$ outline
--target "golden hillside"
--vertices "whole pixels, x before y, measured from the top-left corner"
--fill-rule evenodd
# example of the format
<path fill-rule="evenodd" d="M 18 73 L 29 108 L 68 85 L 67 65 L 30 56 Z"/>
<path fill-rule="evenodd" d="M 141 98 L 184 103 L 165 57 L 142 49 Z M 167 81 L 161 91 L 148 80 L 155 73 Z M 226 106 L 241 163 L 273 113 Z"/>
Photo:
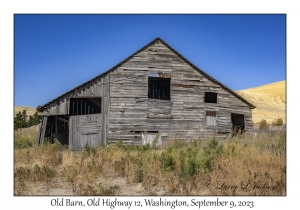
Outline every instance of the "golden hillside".
<path fill-rule="evenodd" d="M 26 110 L 27 112 L 28 117 L 30 115 L 34 115 L 34 114 L 36 111 L 36 109 L 31 107 L 25 106 L 14 106 L 14 117 L 19 111 L 23 112 L 21 111 Z"/>
<path fill-rule="evenodd" d="M 261 119 L 266 119 L 269 124 L 277 118 L 281 118 L 285 124 L 286 122 L 286 81 L 284 80 L 279 82 L 269 84 L 262 86 L 257 87 L 248 89 L 235 91 L 238 94 L 244 98 L 248 101 L 257 107 L 252 111 L 253 117 L 253 123 L 259 123 Z"/>

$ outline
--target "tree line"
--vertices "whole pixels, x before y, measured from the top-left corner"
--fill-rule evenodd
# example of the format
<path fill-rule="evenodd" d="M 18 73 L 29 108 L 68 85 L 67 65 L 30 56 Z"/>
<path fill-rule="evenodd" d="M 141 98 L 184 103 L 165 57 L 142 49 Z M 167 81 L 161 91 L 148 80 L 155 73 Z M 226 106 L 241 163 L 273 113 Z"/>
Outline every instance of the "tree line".
<path fill-rule="evenodd" d="M 26 110 L 20 111 L 18 112 L 14 118 L 14 130 L 16 130 L 20 128 L 24 128 L 31 127 L 31 126 L 39 124 L 42 118 L 41 116 L 38 116 L 38 110 L 40 106 L 39 105 L 36 109 L 36 112 L 32 115 L 28 116 Z"/>

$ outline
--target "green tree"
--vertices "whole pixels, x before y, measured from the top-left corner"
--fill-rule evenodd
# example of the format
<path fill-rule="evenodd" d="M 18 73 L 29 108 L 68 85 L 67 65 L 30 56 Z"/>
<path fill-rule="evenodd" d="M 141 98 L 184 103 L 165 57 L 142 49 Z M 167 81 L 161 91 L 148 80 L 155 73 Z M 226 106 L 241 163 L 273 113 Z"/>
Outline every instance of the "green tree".
<path fill-rule="evenodd" d="M 28 127 L 28 120 L 27 111 L 25 110 L 22 111 L 22 116 L 23 128 Z"/>
<path fill-rule="evenodd" d="M 21 111 L 16 114 L 16 117 L 14 117 L 14 129 L 17 130 L 19 128 L 25 128 L 27 125 L 27 120 L 26 122 L 27 117 L 26 110 L 23 110 L 21 113 Z"/>
<path fill-rule="evenodd" d="M 24 128 L 39 124 L 42 118 L 42 117 L 38 115 L 38 110 L 40 107 L 39 105 L 36 109 L 36 112 L 32 115 L 28 116 L 27 113 L 27 111 L 25 110 L 18 112 L 14 118 L 14 130 L 16 130 L 20 128 Z"/>

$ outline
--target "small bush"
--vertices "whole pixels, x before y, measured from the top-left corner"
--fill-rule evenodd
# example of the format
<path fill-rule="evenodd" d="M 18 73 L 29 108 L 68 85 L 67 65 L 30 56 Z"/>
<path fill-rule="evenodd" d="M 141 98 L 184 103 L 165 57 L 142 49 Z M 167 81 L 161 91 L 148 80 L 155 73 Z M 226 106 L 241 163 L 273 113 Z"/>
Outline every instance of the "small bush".
<path fill-rule="evenodd" d="M 83 184 L 79 184 L 75 190 L 77 195 L 88 196 L 107 195 L 105 196 L 112 195 L 116 195 L 120 189 L 121 188 L 117 185 L 109 186 L 103 186 L 101 182 L 98 184 L 86 184 L 88 185 Z"/>
<path fill-rule="evenodd" d="M 134 181 L 138 183 L 139 183 L 143 182 L 144 176 L 143 162 L 142 159 L 137 159 L 136 162 L 136 164 L 134 168 Z"/>
<path fill-rule="evenodd" d="M 283 120 L 280 118 L 276 119 L 274 119 L 276 120 L 272 122 L 272 125 L 275 126 L 281 126 L 283 124 Z"/>
<path fill-rule="evenodd" d="M 123 146 L 123 141 L 121 140 L 120 139 L 116 145 L 117 147 L 122 148 Z"/>
<path fill-rule="evenodd" d="M 92 148 L 86 141 L 86 144 L 85 144 L 83 152 L 87 154 L 88 155 L 90 155 Z"/>
<path fill-rule="evenodd" d="M 188 158 L 186 166 L 186 172 L 188 177 L 194 176 L 195 174 L 199 173 L 200 169 L 201 165 L 200 167 L 199 161 L 195 158 L 197 157 L 192 157 Z"/>
<path fill-rule="evenodd" d="M 33 147 L 34 143 L 33 145 L 33 141 L 26 137 L 20 137 L 22 138 L 15 139 L 14 142 L 14 147 L 17 148 L 28 148 Z"/>
<path fill-rule="evenodd" d="M 203 147 L 204 153 L 207 156 L 211 155 L 212 156 L 217 156 L 221 154 L 222 154 L 223 150 L 223 146 L 218 144 L 220 143 L 215 139 L 213 139 L 209 141 L 208 145 Z"/>
<path fill-rule="evenodd" d="M 265 119 L 262 119 L 259 124 L 259 130 L 267 130 L 268 129 L 268 125 Z"/>
<path fill-rule="evenodd" d="M 175 169 L 175 165 L 176 163 L 175 159 L 170 153 L 166 152 L 164 152 L 163 154 L 162 152 L 161 159 L 160 159 L 163 169 L 163 170 L 167 171 L 171 171 Z"/>
<path fill-rule="evenodd" d="M 23 179 L 24 180 L 37 182 L 35 181 L 47 181 L 52 178 L 56 176 L 56 172 L 54 169 L 50 168 L 47 166 L 40 167 L 38 164 L 34 164 L 36 165 L 32 168 L 24 167 L 19 167 L 15 168 L 14 176 L 15 178 L 18 177 Z"/>
<path fill-rule="evenodd" d="M 101 191 L 103 195 L 115 195 L 120 189 L 121 188 L 117 185 L 109 186 L 110 187 L 105 187 L 100 184 L 99 185 L 100 191 Z"/>

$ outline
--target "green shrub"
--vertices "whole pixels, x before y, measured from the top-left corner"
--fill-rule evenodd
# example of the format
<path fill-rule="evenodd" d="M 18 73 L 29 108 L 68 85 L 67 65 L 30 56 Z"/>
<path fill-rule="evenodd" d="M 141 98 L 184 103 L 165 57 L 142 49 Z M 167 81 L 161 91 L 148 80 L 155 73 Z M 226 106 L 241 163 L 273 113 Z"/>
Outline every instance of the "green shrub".
<path fill-rule="evenodd" d="M 23 179 L 23 180 L 34 181 L 46 181 L 50 178 L 52 178 L 56 176 L 56 172 L 54 169 L 50 168 L 47 166 L 40 167 L 38 164 L 35 164 L 35 165 L 32 169 L 27 167 L 19 167 L 15 168 L 14 177 L 19 177 Z"/>
<path fill-rule="evenodd" d="M 34 144 L 33 141 L 26 137 L 20 137 L 22 138 L 15 139 L 14 142 L 14 147 L 17 148 L 28 148 L 33 147 Z"/>
<path fill-rule="evenodd" d="M 145 145 L 144 144 L 141 148 L 142 153 L 143 152 L 147 151 L 151 149 L 151 145 L 149 143 Z"/>
<path fill-rule="evenodd" d="M 90 155 L 92 148 L 86 141 L 86 143 L 84 147 L 84 151 L 82 151 L 88 155 Z"/>
<path fill-rule="evenodd" d="M 222 154 L 224 150 L 223 149 L 223 145 L 219 145 L 218 141 L 216 139 L 212 139 L 208 144 L 208 145 L 203 148 L 204 152 L 204 155 L 201 160 L 201 165 L 205 172 L 208 173 L 212 172 L 214 161 L 214 160 Z"/>
<path fill-rule="evenodd" d="M 136 158 L 135 162 L 134 173 L 134 181 L 139 183 L 142 182 L 143 182 L 144 177 L 144 173 L 143 162 L 142 158 Z"/>
<path fill-rule="evenodd" d="M 218 141 L 215 139 L 211 139 L 207 144 L 207 145 L 201 148 L 196 146 L 193 142 L 187 147 L 181 149 L 179 156 L 180 165 L 179 180 L 180 181 L 184 181 L 185 179 L 193 176 L 196 175 L 202 170 L 206 173 L 211 173 L 213 169 L 215 159 L 220 156 L 223 152 L 223 145 L 219 145 Z"/>
<path fill-rule="evenodd" d="M 51 153 L 55 153 L 59 151 L 59 145 L 57 141 L 56 141 L 53 143 L 52 143 L 50 138 L 45 138 L 42 143 L 40 147 L 39 148 L 45 152 Z"/>
<path fill-rule="evenodd" d="M 276 119 L 274 119 L 276 120 L 272 122 L 272 125 L 275 126 L 281 126 L 283 124 L 283 120 L 280 118 Z"/>
<path fill-rule="evenodd" d="M 174 157 L 168 152 L 163 152 L 160 159 L 162 166 L 163 170 L 167 171 L 171 171 L 175 169 L 175 166 L 176 162 Z"/>
<path fill-rule="evenodd" d="M 117 185 L 115 185 L 107 187 L 103 186 L 101 182 L 100 182 L 98 186 L 100 188 L 100 192 L 102 192 L 99 194 L 108 195 L 115 195 L 118 190 L 120 190 L 120 187 Z"/>
<path fill-rule="evenodd" d="M 210 156 L 203 156 L 200 161 L 200 165 L 204 171 L 206 174 L 207 172 L 207 174 L 212 172 L 214 163 L 214 158 L 216 157 Z"/>
<path fill-rule="evenodd" d="M 209 141 L 208 145 L 203 148 L 204 152 L 205 155 L 207 156 L 212 155 L 210 156 L 215 156 L 220 155 L 223 151 L 223 145 L 218 145 L 218 141 L 215 139 L 213 139 Z"/>
<path fill-rule="evenodd" d="M 268 125 L 265 119 L 262 119 L 259 124 L 259 130 L 267 130 L 268 129 Z"/>
<path fill-rule="evenodd" d="M 121 140 L 120 139 L 116 145 L 117 147 L 122 148 L 123 146 L 123 141 Z"/>
<path fill-rule="evenodd" d="M 192 176 L 198 173 L 200 168 L 199 161 L 198 163 L 197 159 L 192 157 L 193 158 L 188 158 L 187 163 L 187 174 L 188 176 Z"/>

